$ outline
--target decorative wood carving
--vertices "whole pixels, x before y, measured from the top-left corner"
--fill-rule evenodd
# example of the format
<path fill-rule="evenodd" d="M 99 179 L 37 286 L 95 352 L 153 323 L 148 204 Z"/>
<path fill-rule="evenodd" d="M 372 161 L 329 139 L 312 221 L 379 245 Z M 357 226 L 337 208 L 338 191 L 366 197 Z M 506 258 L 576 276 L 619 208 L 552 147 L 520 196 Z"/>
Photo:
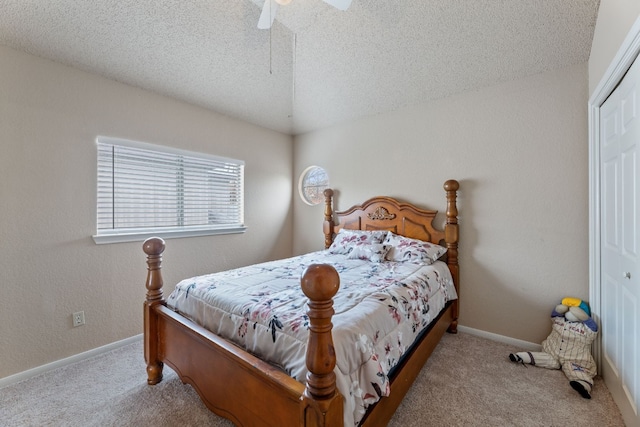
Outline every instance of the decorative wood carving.
<path fill-rule="evenodd" d="M 145 286 L 147 287 L 146 299 L 144 306 L 144 353 L 147 366 L 148 384 L 153 385 L 159 383 L 163 377 L 163 363 L 159 360 L 157 340 L 158 333 L 157 324 L 155 311 L 153 310 L 155 306 L 164 304 L 163 291 L 163 280 L 161 272 L 162 253 L 165 251 L 165 242 L 159 238 L 150 238 L 145 241 L 142 248 L 147 255 L 148 272 Z"/>
<path fill-rule="evenodd" d="M 307 312 L 310 324 L 308 345 L 306 355 L 306 365 L 309 371 L 306 376 L 307 382 L 304 397 L 309 406 L 305 418 L 315 419 L 318 425 L 329 427 L 343 423 L 341 416 L 335 418 L 336 413 L 342 414 L 342 397 L 337 390 L 334 370 L 336 363 L 336 356 L 331 333 L 332 325 L 331 319 L 334 313 L 333 306 L 333 299 L 339 288 L 340 278 L 334 267 L 324 264 L 313 264 L 308 267 L 302 277 L 301 286 L 304 293 L 309 299 Z M 326 417 L 330 412 L 332 419 Z M 328 410 L 333 407 L 332 411 Z"/>
<path fill-rule="evenodd" d="M 452 275 L 455 287 L 459 298 L 453 302 L 453 314 L 454 318 L 448 330 L 451 333 L 457 333 L 457 329 L 460 297 L 459 280 L 458 245 L 458 211 L 456 202 L 459 185 L 458 181 L 454 180 L 449 180 L 444 183 L 444 188 L 446 192 L 447 202 L 445 233 L 445 241 L 447 249 L 447 263 Z"/>
<path fill-rule="evenodd" d="M 333 220 L 332 201 L 333 195 L 334 193 L 332 189 L 326 188 L 323 193 L 325 198 L 324 219 L 323 230 L 325 237 L 325 249 L 329 248 L 333 240 L 333 231 L 335 227 L 335 224 Z"/>
<path fill-rule="evenodd" d="M 389 212 L 386 208 L 382 207 L 378 207 L 373 213 L 368 213 L 367 216 L 372 220 L 391 220 L 395 218 L 397 214 L 389 213 Z"/>

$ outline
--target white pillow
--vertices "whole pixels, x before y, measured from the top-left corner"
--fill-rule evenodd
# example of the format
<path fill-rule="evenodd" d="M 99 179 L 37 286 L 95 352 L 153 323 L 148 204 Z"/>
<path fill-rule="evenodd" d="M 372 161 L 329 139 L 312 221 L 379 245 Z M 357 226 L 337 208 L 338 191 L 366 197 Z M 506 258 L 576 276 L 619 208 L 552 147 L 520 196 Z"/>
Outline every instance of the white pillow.
<path fill-rule="evenodd" d="M 349 254 L 355 246 L 370 244 L 379 244 L 383 242 L 388 232 L 380 230 L 369 231 L 357 230 L 340 229 L 329 249 L 329 253 L 336 254 Z"/>
<path fill-rule="evenodd" d="M 445 247 L 420 240 L 405 237 L 389 232 L 383 244 L 390 247 L 386 257 L 388 261 L 405 262 L 430 265 L 447 252 Z"/>

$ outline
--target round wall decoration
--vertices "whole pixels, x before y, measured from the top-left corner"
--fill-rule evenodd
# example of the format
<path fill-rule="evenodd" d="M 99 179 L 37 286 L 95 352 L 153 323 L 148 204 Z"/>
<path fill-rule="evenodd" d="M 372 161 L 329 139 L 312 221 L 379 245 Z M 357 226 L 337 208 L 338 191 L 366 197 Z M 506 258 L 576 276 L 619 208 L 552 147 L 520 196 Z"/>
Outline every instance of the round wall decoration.
<path fill-rule="evenodd" d="M 310 166 L 304 170 L 300 177 L 298 187 L 300 196 L 304 202 L 310 205 L 316 205 L 321 203 L 324 199 L 323 191 L 329 187 L 329 178 L 327 172 L 322 167 L 316 166 Z"/>

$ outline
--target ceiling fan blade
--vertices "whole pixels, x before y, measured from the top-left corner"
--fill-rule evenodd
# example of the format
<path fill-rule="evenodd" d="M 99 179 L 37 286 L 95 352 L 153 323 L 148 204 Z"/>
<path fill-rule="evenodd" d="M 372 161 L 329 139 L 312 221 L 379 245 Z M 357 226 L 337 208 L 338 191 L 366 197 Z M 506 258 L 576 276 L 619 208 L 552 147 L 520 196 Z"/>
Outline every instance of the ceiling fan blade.
<path fill-rule="evenodd" d="M 348 9 L 352 1 L 353 0 L 324 0 L 326 3 L 338 9 L 343 11 Z"/>
<path fill-rule="evenodd" d="M 269 29 L 272 25 L 279 5 L 273 0 L 265 0 L 264 4 L 258 23 L 258 29 Z"/>

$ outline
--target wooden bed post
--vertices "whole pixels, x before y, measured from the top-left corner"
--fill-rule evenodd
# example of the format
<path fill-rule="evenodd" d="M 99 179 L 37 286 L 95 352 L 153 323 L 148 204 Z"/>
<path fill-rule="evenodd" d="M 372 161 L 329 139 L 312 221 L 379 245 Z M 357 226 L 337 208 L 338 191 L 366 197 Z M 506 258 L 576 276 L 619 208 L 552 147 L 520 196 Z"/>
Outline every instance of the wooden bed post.
<path fill-rule="evenodd" d="M 334 193 L 332 189 L 326 188 L 323 193 L 325 197 L 324 221 L 323 226 L 323 231 L 325 235 L 325 249 L 329 248 L 333 241 L 333 234 L 335 226 L 333 217 L 332 198 Z"/>
<path fill-rule="evenodd" d="M 336 379 L 334 371 L 336 363 L 336 357 L 331 333 L 332 327 L 331 317 L 334 313 L 332 300 L 339 288 L 340 279 L 338 273 L 332 266 L 324 264 L 312 264 L 306 270 L 301 281 L 301 286 L 304 293 L 309 299 L 307 312 L 310 323 L 310 329 L 306 357 L 306 365 L 308 370 L 306 387 L 303 395 L 304 405 L 304 425 L 308 427 L 331 427 L 343 424 L 343 399 L 336 387 Z"/>
<path fill-rule="evenodd" d="M 460 296 L 459 279 L 458 248 L 458 213 L 456 201 L 459 184 L 457 180 L 449 180 L 444 183 L 444 188 L 446 192 L 447 203 L 446 218 L 446 223 L 444 227 L 445 235 L 445 241 L 447 249 L 447 263 L 451 271 L 456 291 L 458 294 L 458 299 L 453 302 L 453 320 L 448 330 L 451 333 L 457 333 L 457 329 L 459 310 L 459 300 Z"/>
<path fill-rule="evenodd" d="M 159 238 L 148 238 L 143 245 L 143 249 L 147 256 L 148 272 L 145 286 L 147 287 L 146 299 L 144 303 L 144 352 L 147 365 L 148 384 L 153 385 L 159 383 L 162 379 L 163 364 L 158 357 L 158 344 L 157 315 L 153 307 L 159 304 L 164 304 L 163 291 L 162 292 L 163 282 L 161 271 L 162 254 L 165 249 L 165 241 Z"/>

